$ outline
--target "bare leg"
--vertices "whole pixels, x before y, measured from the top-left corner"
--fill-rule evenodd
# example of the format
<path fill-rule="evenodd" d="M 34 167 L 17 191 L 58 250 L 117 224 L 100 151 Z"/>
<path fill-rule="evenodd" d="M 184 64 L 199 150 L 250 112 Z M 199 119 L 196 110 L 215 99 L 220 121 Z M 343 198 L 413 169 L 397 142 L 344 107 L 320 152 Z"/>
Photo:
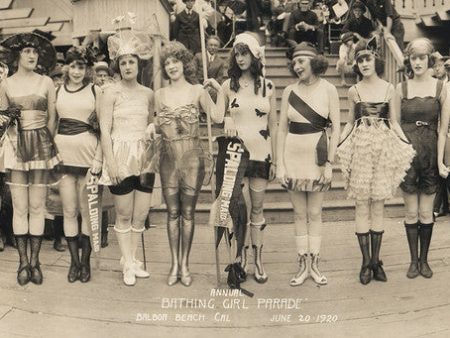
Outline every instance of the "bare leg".
<path fill-rule="evenodd" d="M 134 208 L 133 212 L 131 242 L 132 240 L 131 250 L 133 258 L 133 268 L 135 272 L 136 277 L 143 278 L 148 278 L 149 276 L 148 272 L 142 269 L 139 262 L 136 258 L 136 252 L 138 244 L 141 240 L 143 231 L 145 230 L 145 221 L 148 215 L 151 205 L 152 197 L 151 193 L 142 192 L 136 190 L 134 194 Z"/>
<path fill-rule="evenodd" d="M 322 214 L 322 206 L 324 194 L 323 192 L 308 192 L 307 197 L 307 208 L 309 220 L 309 244 L 311 260 L 311 265 L 310 272 L 311 276 L 317 284 L 323 285 L 327 284 L 327 280 L 325 276 L 320 272 L 318 267 L 321 242 Z"/>

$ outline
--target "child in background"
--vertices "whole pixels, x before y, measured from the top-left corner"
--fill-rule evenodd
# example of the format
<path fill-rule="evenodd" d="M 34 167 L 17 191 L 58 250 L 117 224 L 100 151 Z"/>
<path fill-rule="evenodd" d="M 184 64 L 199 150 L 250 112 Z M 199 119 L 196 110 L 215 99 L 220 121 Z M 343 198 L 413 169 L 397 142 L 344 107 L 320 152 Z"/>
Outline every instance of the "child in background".
<path fill-rule="evenodd" d="M 337 61 L 336 68 L 341 77 L 341 85 L 344 86 L 348 86 L 348 85 L 345 79 L 345 75 L 353 74 L 353 67 L 355 55 L 355 51 L 354 36 L 352 32 L 349 32 L 342 34 L 341 39 L 342 44 L 339 49 L 339 60 Z"/>

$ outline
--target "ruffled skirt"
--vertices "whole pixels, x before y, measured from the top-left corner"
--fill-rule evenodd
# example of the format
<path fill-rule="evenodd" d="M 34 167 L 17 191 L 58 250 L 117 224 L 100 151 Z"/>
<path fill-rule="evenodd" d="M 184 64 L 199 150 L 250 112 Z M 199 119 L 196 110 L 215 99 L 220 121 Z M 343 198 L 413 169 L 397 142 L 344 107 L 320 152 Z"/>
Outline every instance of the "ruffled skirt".
<path fill-rule="evenodd" d="M 407 171 L 410 167 L 415 154 L 415 152 L 411 144 L 402 140 L 382 121 L 376 121 L 370 124 L 362 123 L 354 126 L 353 130 L 346 139 L 342 142 L 337 151 L 343 176 L 345 180 L 345 186 L 348 192 L 348 198 L 359 200 L 382 200 L 392 198 L 395 194 L 398 187 L 403 180 Z"/>
<path fill-rule="evenodd" d="M 6 180 L 8 184 L 29 185 L 44 185 L 53 184 L 58 181 L 55 168 L 61 162 L 61 158 L 51 135 L 47 127 L 29 130 L 21 130 L 18 135 L 14 132 L 4 135 L 2 147 L 4 166 L 6 174 Z M 27 172 L 26 176 L 18 172 Z"/>

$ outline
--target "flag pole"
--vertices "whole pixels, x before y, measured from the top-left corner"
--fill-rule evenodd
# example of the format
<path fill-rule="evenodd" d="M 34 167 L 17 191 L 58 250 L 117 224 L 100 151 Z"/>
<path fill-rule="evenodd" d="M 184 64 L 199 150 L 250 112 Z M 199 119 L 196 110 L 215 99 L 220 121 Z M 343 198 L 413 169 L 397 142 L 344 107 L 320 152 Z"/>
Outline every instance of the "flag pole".
<path fill-rule="evenodd" d="M 205 81 L 208 77 L 207 72 L 207 61 L 206 52 L 205 37 L 205 33 L 203 25 L 203 13 L 199 13 L 199 22 L 200 36 L 201 48 L 202 66 L 203 78 Z M 214 229 L 214 245 L 216 265 L 217 286 L 220 287 L 220 274 L 221 276 L 220 268 L 220 264 L 219 251 L 217 246 L 216 248 L 217 238 L 218 235 L 215 226 Z M 208 145 L 208 149 L 211 155 L 213 152 L 212 129 L 212 124 L 210 114 L 210 112 L 207 112 L 207 123 Z M 215 199 L 215 178 L 213 174 L 210 181 L 212 203 Z"/>

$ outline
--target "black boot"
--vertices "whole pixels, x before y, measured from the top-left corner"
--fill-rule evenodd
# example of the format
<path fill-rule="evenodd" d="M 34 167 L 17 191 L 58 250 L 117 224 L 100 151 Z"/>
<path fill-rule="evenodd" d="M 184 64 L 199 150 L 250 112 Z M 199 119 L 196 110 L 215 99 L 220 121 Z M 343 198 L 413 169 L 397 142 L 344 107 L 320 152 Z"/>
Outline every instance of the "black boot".
<path fill-rule="evenodd" d="M 382 268 L 383 262 L 379 258 L 379 254 L 382 241 L 382 238 L 384 231 L 377 232 L 377 231 L 370 230 L 371 240 L 371 252 L 372 256 L 371 259 L 372 263 L 373 278 L 374 280 L 386 282 L 387 278 L 385 273 L 383 267 Z"/>
<path fill-rule="evenodd" d="M 68 246 L 71 258 L 71 261 L 67 278 L 68 278 L 68 282 L 72 283 L 79 279 L 80 277 L 80 264 L 78 244 L 78 236 L 74 236 L 72 237 L 66 237 L 66 239 Z"/>
<path fill-rule="evenodd" d="M 108 220 L 108 212 L 106 211 L 104 211 L 102 216 L 102 220 L 101 239 L 101 248 L 104 248 L 108 246 Z"/>
<path fill-rule="evenodd" d="M 53 246 L 55 250 L 59 252 L 63 252 L 66 250 L 66 246 L 62 243 L 62 238 L 64 234 L 63 229 L 63 217 L 61 216 L 55 216 L 53 223 L 54 241 Z"/>
<path fill-rule="evenodd" d="M 31 274 L 30 267 L 27 254 L 28 234 L 22 235 L 15 235 L 15 239 L 17 248 L 19 253 L 20 263 L 17 274 L 17 280 L 18 284 L 22 286 L 27 284 L 31 278 Z"/>
<path fill-rule="evenodd" d="M 40 250 L 43 236 L 38 236 L 30 235 L 30 244 L 31 248 L 30 263 L 31 276 L 30 281 L 37 285 L 38 285 L 42 284 L 43 280 L 43 276 L 42 272 L 40 268 L 39 255 Z"/>
<path fill-rule="evenodd" d="M 407 274 L 407 278 L 415 278 L 419 275 L 418 254 L 418 223 L 410 224 L 405 223 L 406 232 L 409 248 L 410 253 L 411 261 Z"/>
<path fill-rule="evenodd" d="M 1 228 L 0 229 L 0 252 L 4 251 L 5 245 L 3 239 L 3 235 L 1 231 Z M 1 227 L 1 224 L 0 226 Z"/>
<path fill-rule="evenodd" d="M 361 284 L 366 285 L 371 281 L 372 275 L 371 265 L 370 250 L 370 245 L 369 232 L 365 233 L 356 233 L 360 247 L 363 258 L 360 273 L 360 280 Z"/>
<path fill-rule="evenodd" d="M 420 224 L 419 228 L 420 248 L 419 270 L 421 275 L 426 278 L 432 278 L 433 272 L 428 264 L 427 259 L 432 233 L 434 222 L 429 224 Z"/>
<path fill-rule="evenodd" d="M 90 265 L 91 245 L 89 236 L 83 234 L 81 235 L 82 241 L 82 248 L 81 263 L 80 282 L 85 283 L 89 281 L 91 276 Z"/>

